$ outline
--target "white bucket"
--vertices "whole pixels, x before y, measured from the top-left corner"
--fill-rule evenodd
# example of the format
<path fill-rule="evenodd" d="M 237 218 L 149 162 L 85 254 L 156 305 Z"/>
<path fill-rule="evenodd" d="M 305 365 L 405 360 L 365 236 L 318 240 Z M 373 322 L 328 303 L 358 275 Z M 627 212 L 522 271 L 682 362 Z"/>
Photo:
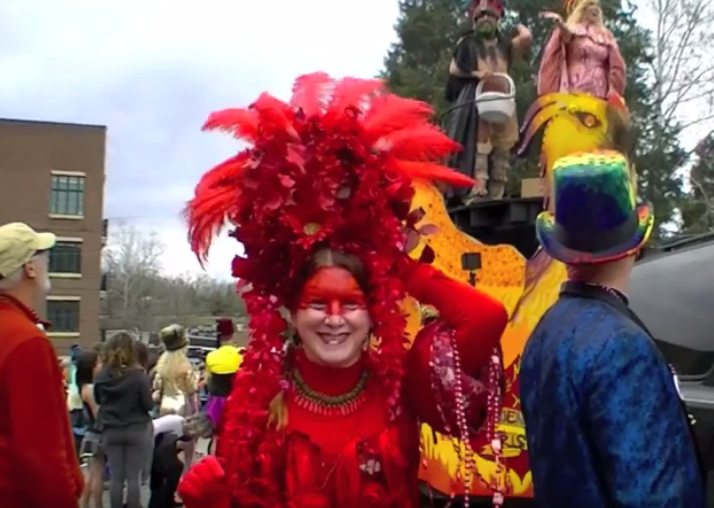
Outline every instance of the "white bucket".
<path fill-rule="evenodd" d="M 507 122 L 510 118 L 514 117 L 516 108 L 515 99 L 515 85 L 511 77 L 506 74 L 500 73 L 494 73 L 490 79 L 499 78 L 505 81 L 508 85 L 508 93 L 493 91 L 482 91 L 486 80 L 481 80 L 478 85 L 475 92 L 475 97 L 476 105 L 480 119 L 488 123 L 497 124 L 502 124 Z"/>

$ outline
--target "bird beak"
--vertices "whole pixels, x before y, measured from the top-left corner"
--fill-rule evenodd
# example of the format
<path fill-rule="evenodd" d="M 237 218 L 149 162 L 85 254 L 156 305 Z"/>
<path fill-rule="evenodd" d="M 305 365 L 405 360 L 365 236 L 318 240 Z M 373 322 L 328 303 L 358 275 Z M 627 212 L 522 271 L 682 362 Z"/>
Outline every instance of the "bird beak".
<path fill-rule="evenodd" d="M 607 99 L 608 104 L 612 106 L 621 111 L 629 114 L 629 111 L 624 101 L 624 98 L 618 94 L 614 92 L 609 92 Z"/>
<path fill-rule="evenodd" d="M 518 156 L 523 156 L 527 153 L 536 134 L 551 120 L 561 112 L 567 108 L 568 100 L 567 94 L 556 93 L 540 96 L 530 107 L 526 114 L 520 136 L 521 140 L 517 152 Z"/>

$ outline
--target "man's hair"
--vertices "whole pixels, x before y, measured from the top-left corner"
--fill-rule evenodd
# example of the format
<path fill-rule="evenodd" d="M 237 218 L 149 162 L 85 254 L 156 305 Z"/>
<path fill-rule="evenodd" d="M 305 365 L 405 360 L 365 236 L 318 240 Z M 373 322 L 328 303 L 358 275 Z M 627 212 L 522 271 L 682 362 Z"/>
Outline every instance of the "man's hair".
<path fill-rule="evenodd" d="M 586 282 L 595 278 L 602 271 L 602 267 L 599 265 L 594 265 L 567 265 L 567 273 L 569 279 L 574 280 L 582 281 Z"/>
<path fill-rule="evenodd" d="M 142 366 L 145 370 L 149 371 L 149 350 L 147 346 L 143 342 L 139 340 L 134 340 L 134 350 L 137 363 Z"/>
<path fill-rule="evenodd" d="M 24 277 L 24 265 L 19 268 L 7 276 L 0 276 L 0 290 L 11 290 L 21 283 Z M 48 253 L 50 251 L 37 251 L 28 261 L 32 261 L 39 257 Z"/>
<path fill-rule="evenodd" d="M 91 350 L 97 354 L 99 360 L 103 363 L 105 363 L 106 359 L 106 343 L 98 342 L 92 346 Z"/>
<path fill-rule="evenodd" d="M 583 281 L 581 282 L 597 281 L 604 276 L 610 276 L 616 273 L 622 273 L 623 265 L 626 260 L 632 260 L 630 256 L 613 261 L 604 263 L 594 264 L 567 265 L 567 272 L 569 280 Z"/>
<path fill-rule="evenodd" d="M 0 277 L 0 290 L 10 290 L 15 288 L 23 280 L 24 272 L 24 267 L 21 267 L 5 277 Z"/>
<path fill-rule="evenodd" d="M 94 370 L 99 359 L 97 352 L 90 350 L 85 350 L 78 357 L 76 363 L 75 379 L 71 381 L 79 388 L 85 384 L 92 384 L 94 379 Z"/>

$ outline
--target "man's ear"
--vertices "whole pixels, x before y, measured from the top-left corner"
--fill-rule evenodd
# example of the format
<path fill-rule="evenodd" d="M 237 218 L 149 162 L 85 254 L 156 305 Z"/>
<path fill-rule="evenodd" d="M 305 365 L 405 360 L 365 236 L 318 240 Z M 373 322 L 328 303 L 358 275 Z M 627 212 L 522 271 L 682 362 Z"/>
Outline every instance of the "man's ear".
<path fill-rule="evenodd" d="M 34 260 L 30 260 L 23 266 L 23 270 L 25 275 L 28 279 L 33 279 L 33 280 L 37 278 L 37 271 Z"/>

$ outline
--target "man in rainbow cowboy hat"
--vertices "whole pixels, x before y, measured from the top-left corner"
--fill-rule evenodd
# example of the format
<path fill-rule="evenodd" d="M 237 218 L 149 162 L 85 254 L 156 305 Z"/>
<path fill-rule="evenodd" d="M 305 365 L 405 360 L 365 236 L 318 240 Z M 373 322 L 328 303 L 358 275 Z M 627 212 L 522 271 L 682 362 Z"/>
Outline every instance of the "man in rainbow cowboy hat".
<path fill-rule="evenodd" d="M 645 325 L 629 308 L 626 295 L 628 280 L 638 254 L 653 231 L 654 217 L 648 204 L 637 205 L 634 174 L 627 159 L 615 151 L 574 154 L 557 160 L 553 170 L 553 212 L 542 212 L 535 223 L 538 240 L 547 254 L 568 266 L 568 277 L 555 304 L 547 311 L 530 336 L 523 354 L 520 373 L 521 398 L 537 505 L 552 508 L 660 507 L 705 508 L 706 492 L 693 435 L 671 371 L 663 359 Z"/>

